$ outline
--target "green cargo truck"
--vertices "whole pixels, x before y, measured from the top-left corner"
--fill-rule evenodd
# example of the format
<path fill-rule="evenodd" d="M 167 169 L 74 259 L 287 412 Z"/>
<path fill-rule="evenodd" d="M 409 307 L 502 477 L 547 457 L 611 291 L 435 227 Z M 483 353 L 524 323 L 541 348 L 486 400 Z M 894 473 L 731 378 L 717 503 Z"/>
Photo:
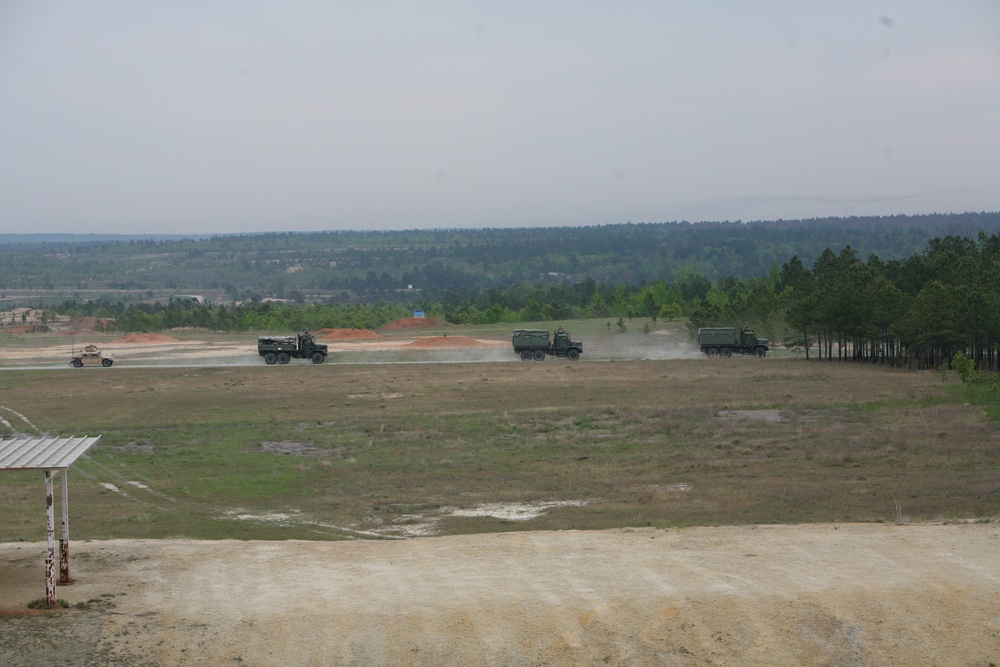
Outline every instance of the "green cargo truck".
<path fill-rule="evenodd" d="M 293 358 L 309 359 L 315 364 L 323 363 L 328 353 L 328 345 L 316 343 L 312 334 L 307 329 L 304 333 L 290 336 L 262 336 L 258 338 L 258 353 L 268 365 L 279 364 L 286 364 Z"/>
<path fill-rule="evenodd" d="M 569 334 L 560 327 L 554 333 L 551 338 L 549 330 L 518 329 L 513 331 L 512 341 L 514 351 L 524 361 L 532 360 L 543 361 L 547 355 L 565 357 L 571 360 L 578 360 L 582 354 L 583 343 L 571 340 Z"/>
<path fill-rule="evenodd" d="M 741 331 L 733 327 L 703 328 L 698 328 L 698 345 L 702 352 L 711 358 L 724 357 L 730 357 L 734 354 L 753 355 L 759 357 L 765 357 L 769 348 L 767 339 L 758 338 L 754 332 L 745 326 Z"/>

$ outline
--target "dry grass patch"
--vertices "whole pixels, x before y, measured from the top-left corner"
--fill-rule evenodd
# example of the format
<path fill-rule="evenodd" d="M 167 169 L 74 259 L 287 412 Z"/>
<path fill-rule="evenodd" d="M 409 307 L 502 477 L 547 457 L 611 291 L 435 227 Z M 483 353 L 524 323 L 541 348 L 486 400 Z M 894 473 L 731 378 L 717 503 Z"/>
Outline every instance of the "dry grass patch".
<path fill-rule="evenodd" d="M 123 368 L 110 375 L 83 374 L 10 371 L 0 374 L 0 403 L 26 415 L 43 431 L 62 434 L 103 434 L 101 444 L 71 472 L 75 534 L 87 537 L 236 537 L 328 539 L 393 533 L 392 526 L 430 524 L 437 533 L 656 525 L 969 519 L 994 515 L 1000 495 L 993 471 L 998 450 L 994 426 L 978 408 L 961 403 L 948 376 L 859 365 L 771 359 L 715 363 L 703 360 L 518 364 L 394 364 L 177 369 Z M 5 510 L 0 530 L 9 539 L 43 539 L 37 511 L 38 479 L 0 475 Z M 474 508 L 493 503 L 545 506 L 546 511 L 525 522 L 475 515 Z M 238 521 L 236 515 L 291 517 L 285 522 Z"/>

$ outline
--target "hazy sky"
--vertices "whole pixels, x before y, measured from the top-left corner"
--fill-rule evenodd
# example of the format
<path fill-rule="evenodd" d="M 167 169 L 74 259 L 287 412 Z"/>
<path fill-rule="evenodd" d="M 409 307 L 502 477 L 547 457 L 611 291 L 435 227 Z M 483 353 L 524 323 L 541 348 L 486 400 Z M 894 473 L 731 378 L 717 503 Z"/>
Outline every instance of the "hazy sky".
<path fill-rule="evenodd" d="M 1000 3 L 995 0 L 785 1 L 554 0 L 309 2 L 174 0 L 169 2 L 0 0 L 0 232 L 175 233 L 587 225 L 630 222 L 745 220 L 1000 210 Z"/>

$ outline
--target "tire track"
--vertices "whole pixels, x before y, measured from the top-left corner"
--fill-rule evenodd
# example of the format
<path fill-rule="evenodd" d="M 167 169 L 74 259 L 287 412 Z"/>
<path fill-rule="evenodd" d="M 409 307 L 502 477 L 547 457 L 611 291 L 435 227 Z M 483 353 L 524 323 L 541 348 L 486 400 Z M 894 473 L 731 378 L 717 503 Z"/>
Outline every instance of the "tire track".
<path fill-rule="evenodd" d="M 155 490 L 145 483 L 131 479 L 129 475 L 98 461 L 90 455 L 81 459 L 74 468 L 74 472 L 125 498 L 157 509 L 164 512 L 174 512 L 178 509 L 162 502 L 179 503 L 177 499 Z M 131 493 L 123 489 L 126 485 L 138 491 Z M 149 496 L 144 496 L 141 492 L 145 492 Z"/>
<path fill-rule="evenodd" d="M 0 405 L 0 410 L 4 410 L 14 415 L 22 421 L 29 428 L 37 433 L 41 433 L 40 429 L 34 424 L 23 414 L 12 408 L 6 406 Z M 2 424 L 16 434 L 19 431 L 8 420 L 0 416 L 0 424 Z"/>
<path fill-rule="evenodd" d="M 94 465 L 123 480 L 122 484 L 127 484 L 133 487 L 147 492 L 152 495 L 174 503 L 181 502 L 178 498 L 172 497 L 166 493 L 154 489 L 142 475 L 126 474 L 109 465 L 103 464 L 95 460 L 91 459 L 91 461 Z M 111 463 L 129 471 L 131 470 L 122 464 L 112 454 L 108 452 L 107 456 Z"/>

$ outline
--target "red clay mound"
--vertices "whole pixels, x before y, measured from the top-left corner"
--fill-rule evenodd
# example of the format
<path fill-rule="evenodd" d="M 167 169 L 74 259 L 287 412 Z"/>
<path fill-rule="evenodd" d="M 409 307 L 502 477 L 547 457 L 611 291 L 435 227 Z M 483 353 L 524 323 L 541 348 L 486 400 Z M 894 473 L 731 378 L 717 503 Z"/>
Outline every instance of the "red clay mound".
<path fill-rule="evenodd" d="M 470 337 L 460 336 L 435 336 L 420 338 L 406 345 L 407 347 L 426 348 L 457 348 L 480 347 L 489 347 L 491 345 Z"/>
<path fill-rule="evenodd" d="M 22 324 L 3 328 L 0 333 L 9 334 L 30 333 L 34 333 L 43 329 L 34 325 Z"/>
<path fill-rule="evenodd" d="M 181 342 L 181 340 L 166 334 L 150 333 L 148 334 L 132 334 L 110 342 L 109 344 L 149 344 L 168 343 Z"/>
<path fill-rule="evenodd" d="M 327 340 L 361 340 L 382 338 L 379 334 L 373 331 L 349 328 L 324 328 L 315 332 L 318 337 Z"/>
<path fill-rule="evenodd" d="M 433 328 L 449 326 L 448 322 L 444 320 L 436 318 L 401 318 L 381 328 L 385 330 L 394 330 L 417 329 Z"/>

